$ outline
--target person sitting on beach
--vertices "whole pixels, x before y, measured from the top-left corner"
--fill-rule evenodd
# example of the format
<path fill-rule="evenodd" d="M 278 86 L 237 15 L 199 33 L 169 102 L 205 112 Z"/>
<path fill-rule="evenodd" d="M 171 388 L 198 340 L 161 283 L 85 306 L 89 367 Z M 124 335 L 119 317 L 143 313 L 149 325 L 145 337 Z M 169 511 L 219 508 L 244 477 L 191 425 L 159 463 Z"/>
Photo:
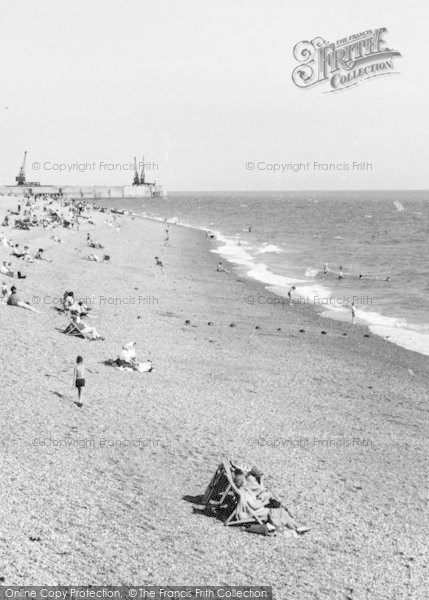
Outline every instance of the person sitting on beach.
<path fill-rule="evenodd" d="M 95 327 L 90 327 L 85 323 L 81 319 L 79 313 L 75 310 L 71 310 L 71 319 L 76 328 L 87 338 L 93 340 L 104 340 L 97 331 Z"/>
<path fill-rule="evenodd" d="M 290 305 L 293 306 L 293 300 L 292 296 L 297 287 L 293 286 L 292 286 L 290 290 L 288 292 L 288 296 Z"/>
<path fill-rule="evenodd" d="M 15 276 L 13 271 L 10 267 L 10 262 L 9 264 L 5 261 L 3 261 L 2 265 L 0 268 L 0 273 L 11 277 Z"/>
<path fill-rule="evenodd" d="M 217 266 L 217 272 L 224 272 L 229 273 L 229 271 L 223 266 L 222 262 L 219 262 Z"/>
<path fill-rule="evenodd" d="M 340 266 L 339 269 L 339 273 L 338 278 L 339 280 L 343 279 L 343 275 L 342 266 Z"/>
<path fill-rule="evenodd" d="M 89 240 L 87 238 L 87 245 L 92 248 L 102 249 L 103 248 L 102 244 L 95 240 L 92 240 L 90 237 Z"/>
<path fill-rule="evenodd" d="M 36 313 L 37 313 L 41 312 L 37 310 L 28 303 L 24 301 L 18 296 L 16 287 L 12 285 L 11 290 L 11 292 L 8 298 L 7 303 L 8 305 L 13 306 L 21 307 Z"/>
<path fill-rule="evenodd" d="M 75 312 L 81 317 L 88 316 L 88 314 L 90 310 L 87 306 L 83 301 L 76 301 L 73 294 L 73 297 L 69 297 L 68 304 L 69 308 L 65 309 L 71 312 Z M 69 304 L 71 299 L 72 298 L 73 299 L 73 303 L 71 305 Z"/>
<path fill-rule="evenodd" d="M 69 311 L 71 308 L 75 303 L 74 292 L 72 291 L 65 291 L 63 296 L 62 303 L 64 311 Z"/>
<path fill-rule="evenodd" d="M 165 272 L 163 263 L 159 258 L 158 256 L 155 256 L 156 266 L 158 266 L 165 277 L 166 277 L 166 273 Z"/>
<path fill-rule="evenodd" d="M 30 255 L 29 248 L 28 246 L 24 246 L 24 252 L 22 258 L 24 260 L 31 263 L 35 261 L 34 260 L 32 256 Z"/>
<path fill-rule="evenodd" d="M 121 353 L 118 359 L 123 362 L 125 366 L 128 365 L 133 368 L 137 368 L 138 364 L 135 347 L 136 343 L 134 341 L 123 345 Z"/>
<path fill-rule="evenodd" d="M 242 471 L 237 470 L 234 476 L 234 482 L 238 498 L 237 515 L 240 520 L 251 519 L 256 516 L 263 521 L 267 521 L 269 516 L 269 508 L 266 507 L 267 501 L 258 500 L 257 498 L 250 489 L 246 487 L 246 479 L 245 475 Z"/>
<path fill-rule="evenodd" d="M 328 263 L 324 263 L 323 270 L 323 275 L 325 275 L 326 276 L 328 272 Z"/>
<path fill-rule="evenodd" d="M 253 466 L 251 470 L 245 477 L 245 487 L 255 494 L 256 498 L 263 502 L 269 502 L 273 497 L 271 493 L 265 486 L 263 480 L 263 474 L 260 470 Z"/>
<path fill-rule="evenodd" d="M 45 258 L 43 248 L 39 248 L 38 251 L 35 256 L 35 259 L 39 260 L 43 260 L 48 262 L 52 262 L 52 260 Z"/>

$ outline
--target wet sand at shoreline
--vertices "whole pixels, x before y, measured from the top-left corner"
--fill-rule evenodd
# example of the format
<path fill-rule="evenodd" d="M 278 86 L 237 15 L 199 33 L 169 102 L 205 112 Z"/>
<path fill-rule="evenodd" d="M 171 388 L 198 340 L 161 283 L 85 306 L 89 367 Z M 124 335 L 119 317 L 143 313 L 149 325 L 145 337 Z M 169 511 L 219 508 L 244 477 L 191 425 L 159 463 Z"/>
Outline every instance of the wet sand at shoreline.
<path fill-rule="evenodd" d="M 367 334 L 367 329 L 320 318 L 311 306 L 270 305 L 272 294 L 231 270 L 230 274 L 215 272 L 219 258 L 208 251 L 211 243 L 202 232 L 170 225 L 170 246 L 164 247 L 162 223 L 123 216 L 120 231 L 106 225 L 108 214 L 94 213 L 96 225 L 82 224 L 79 232 L 62 229 L 20 231 L 1 227 L 0 234 L 36 250 L 41 246 L 53 263 L 13 261 L 28 275 L 26 280 L 4 278 L 41 310 L 41 315 L 1 304 L 3 381 L 0 406 L 2 467 L 0 556 L 6 585 L 71 584 L 272 585 L 278 598 L 363 599 L 424 598 L 427 455 L 427 358 Z M 262 468 L 271 487 L 312 531 L 298 539 L 251 535 L 194 512 L 182 496 L 201 494 L 224 456 Z M 96 342 L 67 337 L 58 332 L 68 321 L 51 308 L 66 288 L 87 299 L 93 295 L 93 323 L 106 341 Z M 118 355 L 124 342 L 137 341 L 137 357 L 154 361 L 153 373 L 123 373 L 101 363 Z M 81 410 L 76 405 L 71 373 L 77 354 L 83 355 L 89 372 Z M 110 264 L 82 261 L 87 232 L 100 241 L 111 256 Z M 167 280 L 155 266 L 154 256 L 163 259 Z M 9 249 L 0 246 L 0 260 L 9 260 Z M 61 245 L 49 239 L 53 232 L 65 241 Z"/>

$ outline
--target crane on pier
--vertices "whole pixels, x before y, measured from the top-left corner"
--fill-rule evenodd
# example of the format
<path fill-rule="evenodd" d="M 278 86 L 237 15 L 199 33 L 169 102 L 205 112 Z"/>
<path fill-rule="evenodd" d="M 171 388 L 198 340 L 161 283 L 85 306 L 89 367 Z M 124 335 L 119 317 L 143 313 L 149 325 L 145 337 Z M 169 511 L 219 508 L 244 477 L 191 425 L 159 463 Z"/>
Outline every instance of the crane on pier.
<path fill-rule="evenodd" d="M 137 160 L 135 156 L 134 159 L 134 174 L 133 185 L 139 185 L 140 183 L 139 175 L 137 165 Z"/>
<path fill-rule="evenodd" d="M 140 181 L 140 185 L 144 185 L 149 186 L 155 185 L 154 183 L 148 182 L 145 179 L 145 158 L 143 155 L 142 166 Z"/>
<path fill-rule="evenodd" d="M 17 175 L 15 179 L 16 179 L 17 185 L 25 185 L 26 181 L 25 172 L 25 168 L 27 153 L 27 151 L 24 152 L 24 157 L 22 165 L 20 168 L 19 174 Z"/>

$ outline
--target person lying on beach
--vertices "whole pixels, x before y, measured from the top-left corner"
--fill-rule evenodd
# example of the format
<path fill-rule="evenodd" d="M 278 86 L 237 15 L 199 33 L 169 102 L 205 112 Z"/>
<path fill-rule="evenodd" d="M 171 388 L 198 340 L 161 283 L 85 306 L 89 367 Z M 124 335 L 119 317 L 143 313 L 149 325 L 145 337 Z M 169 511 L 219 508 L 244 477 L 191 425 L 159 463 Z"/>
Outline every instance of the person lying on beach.
<path fill-rule="evenodd" d="M 83 335 L 89 339 L 94 340 L 104 340 L 97 331 L 95 327 L 90 327 L 85 323 L 81 319 L 79 313 L 75 310 L 71 310 L 71 318 L 72 322 L 75 326 Z"/>
<path fill-rule="evenodd" d="M 17 258 L 21 258 L 24 256 L 24 252 L 20 252 L 19 245 L 17 242 L 13 247 L 11 254 L 13 256 Z"/>
<path fill-rule="evenodd" d="M 217 272 L 222 272 L 229 273 L 229 269 L 228 271 L 223 265 L 222 262 L 219 262 L 217 266 Z"/>
<path fill-rule="evenodd" d="M 84 256 L 83 259 L 89 261 L 93 261 L 98 262 L 100 261 L 99 257 L 95 254 L 91 252 L 90 254 Z"/>
<path fill-rule="evenodd" d="M 38 313 L 40 312 L 33 307 L 28 303 L 24 301 L 18 296 L 17 291 L 15 286 L 11 286 L 11 292 L 7 300 L 7 304 L 11 306 L 15 306 L 19 307 L 24 308 L 33 312 Z"/>

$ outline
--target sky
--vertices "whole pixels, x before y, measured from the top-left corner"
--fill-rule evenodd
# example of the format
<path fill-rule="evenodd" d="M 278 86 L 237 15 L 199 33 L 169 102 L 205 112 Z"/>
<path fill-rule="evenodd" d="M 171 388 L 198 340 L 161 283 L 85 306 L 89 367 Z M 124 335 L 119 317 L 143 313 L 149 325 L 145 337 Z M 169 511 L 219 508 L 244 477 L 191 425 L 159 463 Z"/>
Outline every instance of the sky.
<path fill-rule="evenodd" d="M 346 2 L 339 0 L 298 2 L 293 0 L 37 0 L 0 0 L 0 184 L 13 183 L 27 149 L 26 180 L 62 185 L 124 185 L 132 182 L 132 157 L 145 155 L 147 178 L 164 185 L 169 190 L 429 189 L 429 85 L 426 43 L 429 8 L 428 0 Z M 329 83 L 302 90 L 290 78 L 297 63 L 293 56 L 294 44 L 320 36 L 331 41 L 379 27 L 387 27 L 386 44 L 403 55 L 394 60 L 396 75 L 375 78 L 344 91 L 328 94 Z M 314 162 L 339 165 L 346 163 L 350 169 L 314 170 Z M 291 172 L 283 164 L 309 162 L 311 169 Z M 372 165 L 363 171 L 351 169 L 354 161 Z"/>

